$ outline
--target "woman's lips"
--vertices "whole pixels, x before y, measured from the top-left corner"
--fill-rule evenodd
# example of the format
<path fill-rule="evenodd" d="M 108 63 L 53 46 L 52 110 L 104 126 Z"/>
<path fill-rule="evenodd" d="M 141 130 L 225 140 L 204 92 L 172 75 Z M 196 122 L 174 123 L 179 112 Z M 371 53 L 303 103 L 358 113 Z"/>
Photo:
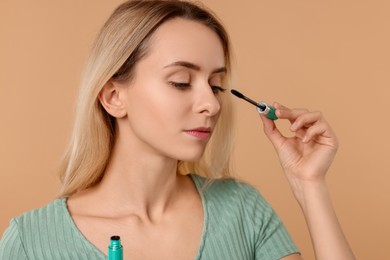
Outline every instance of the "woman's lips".
<path fill-rule="evenodd" d="M 203 140 L 205 140 L 209 138 L 211 134 L 211 129 L 209 128 L 198 128 L 194 129 L 186 130 L 184 132 L 196 138 Z"/>

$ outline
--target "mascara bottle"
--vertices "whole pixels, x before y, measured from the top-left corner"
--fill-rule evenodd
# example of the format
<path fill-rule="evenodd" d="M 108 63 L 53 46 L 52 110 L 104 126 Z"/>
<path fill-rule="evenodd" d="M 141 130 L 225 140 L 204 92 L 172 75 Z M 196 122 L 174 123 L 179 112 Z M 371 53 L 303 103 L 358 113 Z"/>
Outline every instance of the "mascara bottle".
<path fill-rule="evenodd" d="M 123 246 L 121 245 L 120 236 L 112 236 L 110 239 L 110 244 L 108 247 L 108 260 L 123 260 Z"/>

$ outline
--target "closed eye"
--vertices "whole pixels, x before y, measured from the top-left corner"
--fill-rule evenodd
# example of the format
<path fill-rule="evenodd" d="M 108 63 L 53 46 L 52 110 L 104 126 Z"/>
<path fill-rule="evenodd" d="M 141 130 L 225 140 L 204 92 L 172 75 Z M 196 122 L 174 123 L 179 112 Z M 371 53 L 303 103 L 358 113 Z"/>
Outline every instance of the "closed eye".
<path fill-rule="evenodd" d="M 222 92 L 222 93 L 226 91 L 226 89 L 222 87 L 218 86 L 211 86 L 213 93 L 216 94 L 220 92 Z"/>
<path fill-rule="evenodd" d="M 180 90 L 184 90 L 191 87 L 191 85 L 190 83 L 182 82 L 178 82 L 170 81 L 169 84 L 170 84 L 176 88 Z M 221 92 L 225 92 L 226 90 L 226 89 L 220 86 L 211 86 L 211 88 L 214 94 L 217 94 Z"/>
<path fill-rule="evenodd" d="M 170 81 L 169 84 L 170 84 L 176 88 L 183 90 L 192 86 L 191 85 L 190 83 L 182 82 L 176 82 Z"/>

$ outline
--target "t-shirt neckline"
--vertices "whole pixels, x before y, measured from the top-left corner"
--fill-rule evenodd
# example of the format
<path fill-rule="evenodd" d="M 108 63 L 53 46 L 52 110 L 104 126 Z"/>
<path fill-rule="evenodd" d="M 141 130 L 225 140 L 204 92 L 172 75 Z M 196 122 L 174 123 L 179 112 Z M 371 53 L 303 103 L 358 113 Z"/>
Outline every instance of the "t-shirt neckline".
<path fill-rule="evenodd" d="M 200 196 L 203 209 L 203 224 L 202 233 L 197 253 L 194 259 L 196 260 L 200 259 L 204 246 L 208 228 L 208 211 L 206 203 L 206 199 L 204 196 L 204 191 L 200 191 L 204 182 L 200 176 L 196 174 L 188 174 L 191 178 L 195 185 L 199 195 Z M 83 242 L 85 244 L 102 257 L 107 258 L 106 252 L 105 254 L 93 244 L 84 236 L 75 223 L 68 209 L 67 205 L 67 201 L 68 197 L 59 198 L 65 214 L 66 219 L 69 223 L 71 227 L 76 234 Z"/>

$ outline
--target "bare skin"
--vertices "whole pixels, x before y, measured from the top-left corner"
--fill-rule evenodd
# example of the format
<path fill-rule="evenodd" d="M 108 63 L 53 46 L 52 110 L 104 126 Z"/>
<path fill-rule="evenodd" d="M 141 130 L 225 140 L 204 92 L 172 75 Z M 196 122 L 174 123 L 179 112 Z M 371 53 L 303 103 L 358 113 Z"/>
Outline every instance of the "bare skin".
<path fill-rule="evenodd" d="M 96 247 L 103 253 L 107 255 L 108 238 L 115 234 L 121 235 L 121 239 L 125 250 L 125 257 L 131 259 L 194 259 L 198 250 L 201 238 L 203 227 L 203 212 L 201 202 L 197 190 L 189 177 L 183 176 L 177 176 L 177 182 L 179 185 L 171 195 L 172 196 L 165 207 L 161 204 L 154 209 L 152 204 L 148 212 L 141 211 L 135 206 L 128 205 L 124 202 L 121 207 L 116 206 L 117 202 L 113 203 L 110 197 L 97 187 L 92 190 L 79 194 L 68 200 L 68 207 L 77 226 L 84 236 Z M 98 205 L 95 201 L 99 201 Z"/>

